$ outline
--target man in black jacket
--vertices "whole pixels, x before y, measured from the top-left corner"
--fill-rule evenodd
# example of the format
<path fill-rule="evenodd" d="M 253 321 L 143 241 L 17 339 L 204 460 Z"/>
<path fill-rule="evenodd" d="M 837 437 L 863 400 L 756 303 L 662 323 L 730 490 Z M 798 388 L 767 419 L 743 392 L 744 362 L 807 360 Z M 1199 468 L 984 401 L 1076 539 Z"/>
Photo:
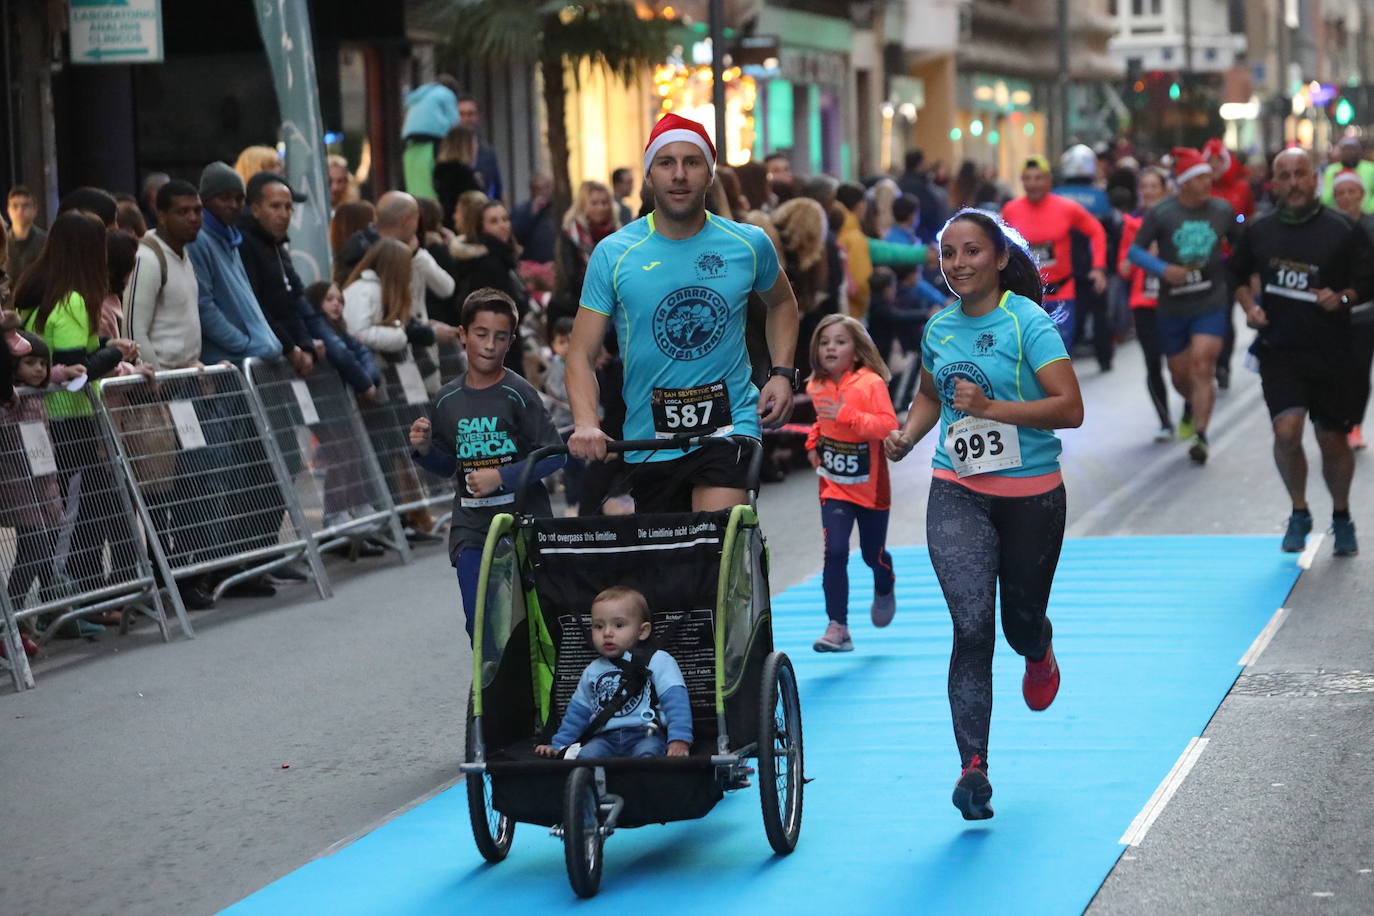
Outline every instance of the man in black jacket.
<path fill-rule="evenodd" d="M 240 254 L 249 280 L 267 322 L 281 342 L 284 355 L 300 375 L 307 375 L 311 370 L 315 357 L 325 355 L 325 342 L 313 335 L 306 322 L 313 311 L 303 299 L 304 287 L 292 264 L 287 237 L 293 206 L 293 192 L 282 176 L 267 171 L 253 175 L 246 186 L 246 199 L 248 210 L 240 220 L 239 228 L 243 236 Z"/>

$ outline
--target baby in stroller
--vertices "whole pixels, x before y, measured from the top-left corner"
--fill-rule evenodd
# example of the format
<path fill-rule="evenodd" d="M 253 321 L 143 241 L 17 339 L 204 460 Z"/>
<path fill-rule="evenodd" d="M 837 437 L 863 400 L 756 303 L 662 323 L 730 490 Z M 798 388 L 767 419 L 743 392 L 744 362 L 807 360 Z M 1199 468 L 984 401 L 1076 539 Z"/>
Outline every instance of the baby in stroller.
<path fill-rule="evenodd" d="M 575 756 L 586 758 L 687 756 L 692 740 L 692 716 L 689 698 L 679 666 L 672 656 L 647 644 L 652 628 L 647 600 L 641 592 L 626 586 L 613 586 L 597 594 L 591 609 L 593 643 L 600 656 L 585 668 L 559 728 L 550 743 L 535 747 L 536 754 L 547 757 L 564 756 L 572 745 L 581 745 Z"/>

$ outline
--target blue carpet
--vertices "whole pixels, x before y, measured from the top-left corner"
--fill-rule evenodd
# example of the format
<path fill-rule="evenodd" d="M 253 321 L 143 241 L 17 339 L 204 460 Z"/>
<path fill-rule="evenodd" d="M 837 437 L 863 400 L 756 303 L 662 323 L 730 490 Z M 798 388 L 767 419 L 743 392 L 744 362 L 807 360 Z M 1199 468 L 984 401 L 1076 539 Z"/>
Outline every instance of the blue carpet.
<path fill-rule="evenodd" d="M 867 570 L 852 556 L 854 654 L 818 656 L 809 647 L 825 626 L 819 575 L 775 599 L 776 641 L 797 666 L 804 715 L 807 786 L 801 842 L 790 858 L 774 858 L 764 835 L 756 789 L 734 793 L 700 821 L 622 831 L 609 838 L 601 894 L 578 911 L 621 914 L 641 906 L 673 912 L 722 912 L 760 902 L 792 914 L 863 912 L 1078 913 L 1087 905 L 1122 851 L 1119 838 L 1192 737 L 1199 735 L 1239 672 L 1236 662 L 1286 597 L 1298 574 L 1292 558 L 1280 555 L 1273 537 L 1159 537 L 1079 540 L 1066 543 L 1051 606 L 1064 685 L 1054 706 L 1046 713 L 1029 713 L 1019 695 L 1022 661 L 1001 643 L 995 664 L 995 707 L 990 749 L 994 820 L 965 823 L 948 800 L 959 769 L 945 692 L 951 626 L 923 546 L 894 549 L 899 614 L 890 628 L 878 632 L 867 622 Z M 330 857 L 313 862 L 224 911 L 231 914 L 441 914 L 565 907 L 576 900 L 566 882 L 561 844 L 541 828 L 519 825 L 510 858 L 495 867 L 483 864 L 470 838 L 464 793 L 459 785 L 410 811 Z"/>

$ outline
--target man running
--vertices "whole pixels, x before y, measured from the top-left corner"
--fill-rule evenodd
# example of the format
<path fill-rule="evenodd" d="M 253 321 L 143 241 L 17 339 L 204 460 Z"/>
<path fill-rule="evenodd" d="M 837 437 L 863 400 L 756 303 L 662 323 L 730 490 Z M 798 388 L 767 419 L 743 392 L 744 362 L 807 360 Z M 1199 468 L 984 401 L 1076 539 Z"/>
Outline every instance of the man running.
<path fill-rule="evenodd" d="M 800 378 L 793 364 L 798 328 L 797 302 L 768 237 L 758 228 L 720 218 L 705 210 L 705 197 L 712 178 L 716 151 L 701 124 L 669 113 L 655 125 L 646 147 L 644 191 L 654 203 L 654 211 L 603 240 L 592 253 L 571 338 L 565 378 L 575 427 L 567 445 L 574 457 L 603 460 L 608 439 L 598 422 L 598 390 L 593 368 L 609 323 L 613 321 L 624 363 L 625 437 L 632 440 L 698 435 L 760 435 L 760 425 L 777 425 L 789 418 Z M 714 511 L 746 501 L 748 456 L 741 450 L 718 446 L 681 451 L 629 452 L 625 460 L 636 467 L 630 483 L 638 512 Z M 766 335 L 773 368 L 762 392 L 754 385 L 745 339 L 746 299 L 757 291 L 767 306 Z"/>
<path fill-rule="evenodd" d="M 1160 202 L 1147 213 L 1129 251 L 1130 262 L 1163 280 L 1157 306 L 1157 323 L 1161 350 L 1166 357 L 1173 385 L 1191 408 L 1194 433 L 1188 456 L 1195 462 L 1204 465 L 1209 455 L 1207 432 L 1216 397 L 1214 369 L 1225 338 L 1231 303 L 1223 257 L 1223 242 L 1236 236 L 1238 229 L 1230 203 L 1211 196 L 1213 170 L 1198 151 L 1188 148 L 1174 149 L 1177 193 Z M 1158 245 L 1159 256 L 1149 253 L 1151 243 Z"/>
<path fill-rule="evenodd" d="M 1305 417 L 1311 414 L 1322 459 L 1322 473 L 1333 500 L 1334 553 L 1341 557 L 1358 553 L 1355 526 L 1349 511 L 1349 493 L 1355 461 L 1347 437 L 1355 418 L 1358 371 L 1352 341 L 1350 306 L 1374 297 L 1374 249 L 1365 231 L 1317 200 L 1317 172 L 1308 151 L 1290 147 L 1273 160 L 1271 179 L 1277 210 L 1252 222 L 1239 240 L 1232 260 L 1239 296 L 1250 326 L 1259 329 L 1258 355 L 1264 397 L 1274 426 L 1274 459 L 1293 504 L 1281 549 L 1300 553 L 1314 522 L 1306 499 L 1307 462 L 1302 442 Z"/>
<path fill-rule="evenodd" d="M 1032 157 L 1026 160 L 1021 177 L 1025 196 L 1008 202 L 1001 213 L 1003 220 L 1023 236 L 1040 268 L 1045 288 L 1043 307 L 1053 320 L 1067 349 L 1071 352 L 1076 330 L 1075 283 L 1073 273 L 1071 233 L 1077 231 L 1088 238 L 1091 251 L 1091 270 L 1089 274 L 1093 290 L 1100 295 L 1106 291 L 1107 238 L 1103 225 L 1079 203 L 1051 192 L 1051 175 L 1048 162 L 1042 157 Z"/>

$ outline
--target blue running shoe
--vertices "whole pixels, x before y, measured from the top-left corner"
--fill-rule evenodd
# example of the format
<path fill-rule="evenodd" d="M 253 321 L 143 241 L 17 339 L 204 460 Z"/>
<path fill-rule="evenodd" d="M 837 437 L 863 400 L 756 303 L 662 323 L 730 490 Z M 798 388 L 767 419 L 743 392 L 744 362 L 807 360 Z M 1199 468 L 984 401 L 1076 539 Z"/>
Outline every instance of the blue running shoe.
<path fill-rule="evenodd" d="M 1333 518 L 1331 530 L 1334 536 L 1334 547 L 1333 552 L 1335 556 L 1355 556 L 1359 553 L 1355 525 L 1351 517 Z"/>
<path fill-rule="evenodd" d="M 1306 538 L 1312 529 L 1313 523 L 1310 512 L 1295 512 L 1290 515 L 1281 547 L 1282 551 L 1292 553 L 1298 553 L 1304 549 Z"/>

